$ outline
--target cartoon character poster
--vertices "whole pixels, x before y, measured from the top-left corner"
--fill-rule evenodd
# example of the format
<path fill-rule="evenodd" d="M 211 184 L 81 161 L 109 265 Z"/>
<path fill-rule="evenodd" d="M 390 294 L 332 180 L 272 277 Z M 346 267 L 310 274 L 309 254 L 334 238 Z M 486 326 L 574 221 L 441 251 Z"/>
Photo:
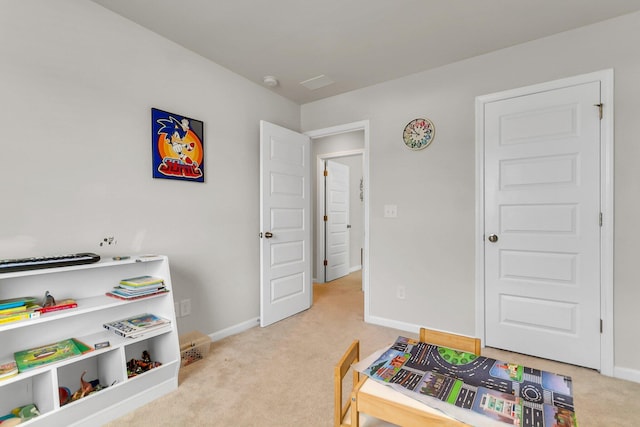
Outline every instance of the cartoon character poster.
<path fill-rule="evenodd" d="M 175 114 L 152 108 L 152 141 L 153 163 L 153 177 L 200 182 L 204 182 L 204 151 L 203 122 Z"/>

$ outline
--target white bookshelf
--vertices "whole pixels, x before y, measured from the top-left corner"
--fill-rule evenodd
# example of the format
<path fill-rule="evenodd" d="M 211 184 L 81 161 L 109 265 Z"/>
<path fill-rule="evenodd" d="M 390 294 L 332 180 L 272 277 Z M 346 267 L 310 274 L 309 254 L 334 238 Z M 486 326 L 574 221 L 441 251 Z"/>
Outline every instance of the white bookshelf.
<path fill-rule="evenodd" d="M 58 426 L 101 425 L 176 389 L 180 364 L 180 351 L 175 318 L 172 287 L 168 259 L 164 256 L 133 257 L 119 261 L 105 260 L 92 264 L 0 274 L 0 300 L 29 296 L 41 299 L 47 290 L 58 300 L 73 298 L 79 303 L 77 308 L 43 314 L 39 317 L 0 325 L 0 360 L 10 360 L 15 352 L 45 345 L 70 338 L 75 338 L 93 347 L 96 343 L 110 341 L 108 347 L 33 369 L 4 380 L 0 380 L 0 415 L 7 414 L 14 408 L 34 403 L 42 414 L 21 425 L 30 426 Z M 163 278 L 169 293 L 131 301 L 121 300 L 104 295 L 123 279 L 145 275 Z M 170 320 L 170 328 L 154 331 L 134 339 L 121 337 L 103 328 L 102 324 L 143 313 L 152 313 Z M 58 387 L 66 387 L 73 393 L 80 388 L 80 377 L 84 370 L 86 381 L 97 379 L 108 388 L 60 407 Z M 129 379 L 126 370 L 127 361 L 141 358 L 144 350 L 149 352 L 152 360 L 162 362 L 161 366 Z"/>

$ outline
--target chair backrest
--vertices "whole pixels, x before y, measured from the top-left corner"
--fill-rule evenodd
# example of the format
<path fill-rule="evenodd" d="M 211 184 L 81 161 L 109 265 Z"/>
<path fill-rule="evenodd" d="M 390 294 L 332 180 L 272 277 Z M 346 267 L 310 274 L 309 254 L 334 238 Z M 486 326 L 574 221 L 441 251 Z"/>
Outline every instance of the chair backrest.
<path fill-rule="evenodd" d="M 342 357 L 334 369 L 334 426 L 337 427 L 346 426 L 343 423 L 344 418 L 350 407 L 351 403 L 350 399 L 343 400 L 344 398 L 344 394 L 342 388 L 343 379 L 351 368 L 353 372 L 353 385 L 355 386 L 359 381 L 359 372 L 358 372 L 350 367 L 359 360 L 359 340 L 354 340 Z"/>
<path fill-rule="evenodd" d="M 479 356 L 481 352 L 481 340 L 477 338 L 460 335 L 438 331 L 425 328 L 420 328 L 420 341 L 450 348 L 474 354 Z"/>

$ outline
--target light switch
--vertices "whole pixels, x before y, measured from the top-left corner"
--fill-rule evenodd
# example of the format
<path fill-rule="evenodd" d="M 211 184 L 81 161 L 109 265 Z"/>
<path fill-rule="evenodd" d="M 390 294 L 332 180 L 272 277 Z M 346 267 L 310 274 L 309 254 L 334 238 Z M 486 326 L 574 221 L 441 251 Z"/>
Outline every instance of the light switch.
<path fill-rule="evenodd" d="M 387 205 L 384 205 L 384 217 L 387 218 L 393 218 L 397 217 L 397 205 L 391 204 Z"/>

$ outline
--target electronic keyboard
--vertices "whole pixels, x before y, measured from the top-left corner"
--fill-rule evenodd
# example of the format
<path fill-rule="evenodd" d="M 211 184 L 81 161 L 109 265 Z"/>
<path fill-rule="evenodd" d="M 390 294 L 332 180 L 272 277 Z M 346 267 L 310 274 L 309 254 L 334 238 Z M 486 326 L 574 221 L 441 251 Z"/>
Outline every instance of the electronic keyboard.
<path fill-rule="evenodd" d="M 0 260 L 0 273 L 48 268 L 69 266 L 94 263 L 100 260 L 100 256 L 94 253 L 79 253 L 57 256 L 49 256 L 13 259 L 4 259 Z"/>

